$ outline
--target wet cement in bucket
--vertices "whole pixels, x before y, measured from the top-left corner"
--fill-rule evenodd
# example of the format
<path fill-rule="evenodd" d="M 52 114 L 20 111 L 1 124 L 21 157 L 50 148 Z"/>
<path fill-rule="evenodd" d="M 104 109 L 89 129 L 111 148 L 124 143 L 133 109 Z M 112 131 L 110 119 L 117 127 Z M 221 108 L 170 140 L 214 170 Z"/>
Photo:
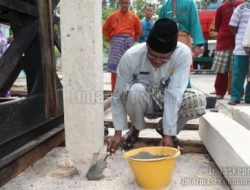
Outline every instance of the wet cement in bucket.
<path fill-rule="evenodd" d="M 129 158 L 136 159 L 153 159 L 166 158 L 170 156 L 166 155 L 157 155 L 151 154 L 148 152 L 143 152 L 145 151 L 141 152 L 140 152 L 135 155 L 134 155 Z"/>

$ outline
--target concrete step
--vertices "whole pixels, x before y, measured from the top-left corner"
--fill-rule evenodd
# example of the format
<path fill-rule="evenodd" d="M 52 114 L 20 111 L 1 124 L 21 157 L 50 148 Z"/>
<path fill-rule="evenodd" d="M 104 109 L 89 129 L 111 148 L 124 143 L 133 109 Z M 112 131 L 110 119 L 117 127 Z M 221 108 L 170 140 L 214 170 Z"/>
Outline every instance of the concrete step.
<path fill-rule="evenodd" d="M 242 100 L 240 104 L 234 106 L 228 105 L 228 103 L 230 99 L 230 95 L 226 94 L 223 99 L 219 100 L 217 100 L 217 105 L 219 112 L 223 112 L 224 113 L 243 126 L 249 130 L 250 130 L 250 113 L 249 104 L 244 103 Z M 214 84 L 216 76 L 217 75 L 191 75 L 191 82 L 193 87 L 203 92 L 208 96 L 216 96 L 209 94 L 214 91 Z"/>
<path fill-rule="evenodd" d="M 182 130 L 177 136 L 177 141 L 179 146 L 180 146 L 182 154 L 183 153 L 207 153 L 207 151 L 199 135 L 199 134 L 198 130 Z"/>
<path fill-rule="evenodd" d="M 238 105 L 240 106 L 234 107 L 232 109 L 232 113 L 233 119 L 239 123 L 247 129 L 250 130 L 250 110 L 249 105 Z"/>
<path fill-rule="evenodd" d="M 199 153 L 203 154 L 208 152 L 207 151 L 201 140 L 199 136 L 198 130 L 182 130 L 177 136 L 177 143 L 182 153 Z M 140 132 L 140 133 L 138 141 L 133 147 L 138 148 L 148 146 L 157 146 L 161 145 L 161 135 L 160 135 L 153 129 L 145 129 Z M 114 135 L 114 130 L 113 128 L 109 128 L 109 135 L 110 136 L 106 137 L 106 141 Z M 123 136 L 127 131 L 126 129 L 124 132 L 123 130 Z"/>
<path fill-rule="evenodd" d="M 223 113 L 227 116 L 231 118 L 240 124 L 247 129 L 250 130 L 250 111 L 249 104 L 243 103 L 237 105 L 231 106 L 233 105 L 228 105 L 228 99 L 223 99 L 221 100 L 217 100 L 216 106 L 218 110 L 218 112 Z"/>
<path fill-rule="evenodd" d="M 200 116 L 199 134 L 204 145 L 211 156 L 232 188 L 236 190 L 245 190 L 250 189 L 250 178 L 249 180 L 250 172 L 250 153 L 249 149 L 250 141 L 250 131 L 245 127 L 226 115 L 222 113 L 215 113 L 209 112 L 201 117 Z"/>

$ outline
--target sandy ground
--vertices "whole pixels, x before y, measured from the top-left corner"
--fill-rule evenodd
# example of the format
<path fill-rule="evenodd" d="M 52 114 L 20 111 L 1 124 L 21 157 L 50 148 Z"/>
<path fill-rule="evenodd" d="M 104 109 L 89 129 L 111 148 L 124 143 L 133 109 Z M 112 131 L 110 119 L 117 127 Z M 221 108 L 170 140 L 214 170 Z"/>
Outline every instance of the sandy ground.
<path fill-rule="evenodd" d="M 1 188 L 1 190 L 77 190 L 135 190 L 140 189 L 136 183 L 127 161 L 122 158 L 122 153 L 120 150 L 107 159 L 107 167 L 104 171 L 104 178 L 97 181 L 88 181 L 87 179 L 80 176 L 70 159 L 69 155 L 65 147 L 58 147 L 51 151 L 43 158 L 30 167 L 14 179 Z M 209 156 L 204 154 L 183 154 L 178 158 L 172 179 L 171 184 L 164 189 L 169 190 L 229 190 L 228 186 L 222 182 L 223 180 L 218 170 Z M 103 150 L 104 153 L 105 148 Z"/>

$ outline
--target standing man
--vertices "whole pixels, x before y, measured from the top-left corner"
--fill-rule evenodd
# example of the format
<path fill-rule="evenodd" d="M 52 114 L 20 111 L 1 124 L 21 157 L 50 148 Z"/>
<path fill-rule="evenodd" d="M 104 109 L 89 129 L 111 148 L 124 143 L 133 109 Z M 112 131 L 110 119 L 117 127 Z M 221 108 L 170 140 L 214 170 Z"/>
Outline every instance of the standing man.
<path fill-rule="evenodd" d="M 203 52 L 203 49 L 201 48 L 205 42 L 204 40 L 202 31 L 199 18 L 197 6 L 195 0 L 165 0 L 160 10 L 159 17 L 160 18 L 167 18 L 171 19 L 177 23 L 179 31 L 178 36 L 178 41 L 185 43 L 186 45 L 192 49 L 192 42 L 194 47 L 193 51 L 195 57 L 196 56 Z"/>
<path fill-rule="evenodd" d="M 177 41 L 178 28 L 175 22 L 169 19 L 165 18 L 156 21 L 145 43 L 138 44 L 130 48 L 122 57 L 117 70 L 117 83 L 112 98 L 112 117 L 115 130 L 115 134 L 109 142 L 107 150 L 114 153 L 120 145 L 125 149 L 132 148 L 138 137 L 139 131 L 145 128 L 144 116 L 151 118 L 162 117 L 163 130 L 162 145 L 174 147 L 174 139 L 189 119 L 200 116 L 205 113 L 205 108 L 206 104 L 205 97 L 202 93 L 192 92 L 187 98 L 187 86 L 189 79 L 189 70 L 192 58 L 190 49 L 184 44 Z M 134 126 L 126 134 L 122 139 L 122 130 L 126 129 L 127 125 L 127 113 Z"/>
<path fill-rule="evenodd" d="M 232 84 L 231 83 L 231 77 L 230 71 L 233 59 L 233 55 L 232 52 L 235 46 L 235 34 L 233 34 L 228 26 L 229 23 L 234 10 L 241 2 L 236 2 L 236 0 L 225 0 L 225 2 L 216 10 L 215 23 L 215 31 L 218 33 L 217 38 L 216 49 L 211 70 L 216 73 L 217 73 L 214 86 L 216 91 L 217 99 L 222 99 L 226 93 L 228 89 L 228 83 Z"/>
<path fill-rule="evenodd" d="M 229 24 L 231 30 L 235 35 L 236 33 L 235 42 L 235 47 L 233 52 L 233 56 L 232 77 L 231 98 L 231 100 L 227 103 L 230 105 L 235 105 L 240 103 L 241 97 L 243 92 L 242 91 L 245 80 L 248 73 L 249 65 L 249 56 L 245 51 L 242 45 L 243 41 L 243 39 L 247 26 L 248 21 L 250 17 L 250 0 L 246 0 L 246 1 L 238 6 L 234 11 Z M 245 103 L 250 103 L 250 83 L 247 83 L 244 95 Z"/>
<path fill-rule="evenodd" d="M 141 20 L 142 30 L 142 34 L 139 39 L 139 41 L 140 43 L 145 42 L 149 34 L 149 33 L 153 26 L 155 22 L 153 18 L 153 16 L 155 12 L 155 10 L 154 5 L 150 4 L 146 4 L 144 7 L 144 11 L 145 17 Z"/>
<path fill-rule="evenodd" d="M 128 49 L 132 46 L 134 42 L 138 40 L 138 39 L 141 34 L 142 29 L 141 28 L 141 24 L 139 19 L 134 13 L 129 11 L 130 4 L 130 0 L 119 0 L 120 8 L 120 10 L 118 10 L 109 15 L 103 26 L 103 31 L 104 37 L 108 39 L 111 43 L 111 45 L 109 53 L 108 64 L 108 71 L 112 73 L 111 75 L 111 79 L 112 91 L 113 91 L 115 86 L 116 80 L 116 69 L 121 57 L 125 52 Z"/>

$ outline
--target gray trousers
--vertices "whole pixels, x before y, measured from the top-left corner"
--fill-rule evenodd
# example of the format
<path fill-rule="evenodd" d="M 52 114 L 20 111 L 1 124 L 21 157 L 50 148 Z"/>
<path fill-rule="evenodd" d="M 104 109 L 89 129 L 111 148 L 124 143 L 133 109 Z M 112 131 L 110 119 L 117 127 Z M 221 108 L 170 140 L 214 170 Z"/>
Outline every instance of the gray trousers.
<path fill-rule="evenodd" d="M 148 93 L 143 85 L 139 83 L 135 83 L 130 86 L 129 91 L 125 94 L 121 95 L 123 96 L 123 102 L 125 106 L 130 119 L 137 130 L 141 130 L 145 129 L 145 122 L 144 117 L 147 117 L 147 115 L 153 116 L 155 111 L 155 106 L 152 99 L 151 95 Z M 177 122 L 177 133 L 179 133 L 183 128 L 187 122 L 188 120 L 193 119 L 190 117 L 186 117 L 188 118 L 179 118 Z M 157 117 L 158 116 L 154 117 L 157 118 Z"/>

